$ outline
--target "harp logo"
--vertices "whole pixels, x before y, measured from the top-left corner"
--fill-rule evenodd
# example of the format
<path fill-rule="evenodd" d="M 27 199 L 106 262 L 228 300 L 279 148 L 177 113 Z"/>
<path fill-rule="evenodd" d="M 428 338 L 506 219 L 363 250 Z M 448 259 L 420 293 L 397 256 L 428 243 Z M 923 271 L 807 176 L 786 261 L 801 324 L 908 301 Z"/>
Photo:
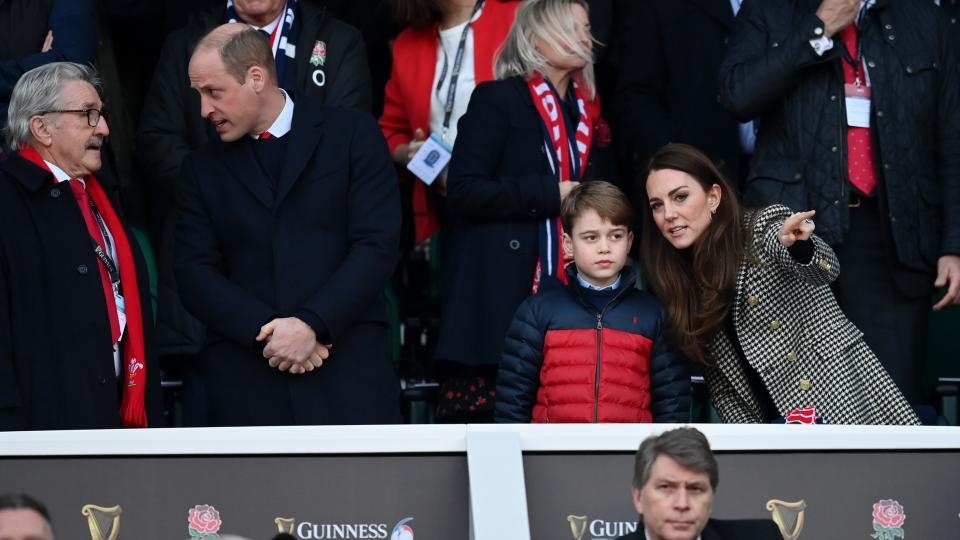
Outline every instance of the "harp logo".
<path fill-rule="evenodd" d="M 295 518 L 275 517 L 274 522 L 276 525 L 279 533 L 294 534 L 294 528 L 296 524 Z"/>
<path fill-rule="evenodd" d="M 784 540 L 797 540 L 799 537 L 804 525 L 805 501 L 801 500 L 796 502 L 788 502 L 775 499 L 771 499 L 766 504 L 766 508 L 771 514 L 772 521 L 776 524 Z"/>
<path fill-rule="evenodd" d="M 214 540 L 219 538 L 219 531 L 222 525 L 222 521 L 219 513 L 213 506 L 204 504 L 202 505 L 196 505 L 188 511 L 188 531 L 190 535 L 189 540 Z"/>
<path fill-rule="evenodd" d="M 587 516 L 568 515 L 567 519 L 569 523 L 574 540 L 583 540 L 583 537 L 586 530 L 587 520 Z"/>
<path fill-rule="evenodd" d="M 93 504 L 86 504 L 81 509 L 81 514 L 86 517 L 91 537 L 91 540 L 117 540 L 120 528 L 120 516 L 122 509 L 119 505 L 108 507 L 101 506 Z"/>
<path fill-rule="evenodd" d="M 601 519 L 591 519 L 585 515 L 568 515 L 566 518 L 570 528 L 573 540 L 609 540 L 635 532 L 637 526 L 636 522 L 622 521 L 613 521 Z"/>

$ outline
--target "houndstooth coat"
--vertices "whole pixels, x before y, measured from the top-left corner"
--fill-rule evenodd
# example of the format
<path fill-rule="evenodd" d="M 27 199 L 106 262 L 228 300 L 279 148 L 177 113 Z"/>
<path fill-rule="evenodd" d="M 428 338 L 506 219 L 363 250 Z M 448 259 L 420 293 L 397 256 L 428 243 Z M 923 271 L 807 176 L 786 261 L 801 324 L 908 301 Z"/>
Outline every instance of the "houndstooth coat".
<path fill-rule="evenodd" d="M 839 265 L 833 250 L 817 236 L 813 236 L 814 254 L 809 264 L 799 264 L 778 240 L 778 232 L 791 211 L 783 205 L 774 205 L 744 216 L 745 226 L 753 225 L 752 237 L 738 271 L 732 316 L 737 335 L 746 358 L 759 374 L 781 416 L 794 409 L 816 406 L 817 417 L 830 424 L 919 424 L 917 417 L 876 357 L 863 340 L 862 334 L 842 313 L 828 285 L 839 275 Z M 751 388 L 734 346 L 726 332 L 721 331 L 707 349 L 716 364 L 705 368 L 705 377 L 712 400 L 721 418 L 728 423 L 763 423 L 758 400 Z"/>

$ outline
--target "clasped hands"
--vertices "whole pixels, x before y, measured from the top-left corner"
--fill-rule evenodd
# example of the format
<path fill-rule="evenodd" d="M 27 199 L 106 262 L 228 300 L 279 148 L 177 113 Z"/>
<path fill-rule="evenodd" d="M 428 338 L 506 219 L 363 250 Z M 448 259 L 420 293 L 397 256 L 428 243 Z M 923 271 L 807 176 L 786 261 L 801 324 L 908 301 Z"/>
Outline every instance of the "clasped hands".
<path fill-rule="evenodd" d="M 321 366 L 329 354 L 332 344 L 323 344 L 317 343 L 314 330 L 306 323 L 295 317 L 288 317 L 274 319 L 262 326 L 256 338 L 258 342 L 267 341 L 263 351 L 263 357 L 267 359 L 270 366 L 292 374 L 303 374 Z"/>

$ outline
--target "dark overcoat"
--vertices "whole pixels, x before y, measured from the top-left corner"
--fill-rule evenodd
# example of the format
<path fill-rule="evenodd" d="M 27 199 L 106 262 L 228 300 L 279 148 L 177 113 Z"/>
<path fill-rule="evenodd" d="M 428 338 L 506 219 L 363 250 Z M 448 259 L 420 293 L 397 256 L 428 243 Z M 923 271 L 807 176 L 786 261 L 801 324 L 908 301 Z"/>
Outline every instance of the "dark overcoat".
<path fill-rule="evenodd" d="M 399 382 L 390 361 L 383 289 L 393 271 L 398 255 L 400 208 L 394 169 L 378 126 L 368 114 L 318 105 L 305 98 L 296 101 L 283 168 L 274 194 L 247 141 L 226 143 L 216 140 L 186 158 L 183 167 L 176 234 L 175 264 L 177 279 L 186 308 L 207 326 L 208 334 L 198 365 L 207 392 L 210 422 L 215 425 L 340 424 L 390 423 L 399 421 Z M 334 348 L 322 368 L 300 375 L 291 375 L 270 367 L 255 339 L 262 325 L 279 316 L 295 316 L 326 328 Z"/>
<path fill-rule="evenodd" d="M 14 154 L 0 165 L 0 430 L 120 428 L 119 404 L 121 396 L 116 376 L 109 319 L 97 260 L 83 217 L 69 186 L 55 184 L 53 174 Z M 163 425 L 158 359 L 153 352 L 153 324 L 149 282 L 145 263 L 130 228 L 125 230 L 134 256 L 142 310 L 146 351 L 146 407 L 149 426 Z M 102 184 L 122 221 L 123 216 L 108 183 Z"/>

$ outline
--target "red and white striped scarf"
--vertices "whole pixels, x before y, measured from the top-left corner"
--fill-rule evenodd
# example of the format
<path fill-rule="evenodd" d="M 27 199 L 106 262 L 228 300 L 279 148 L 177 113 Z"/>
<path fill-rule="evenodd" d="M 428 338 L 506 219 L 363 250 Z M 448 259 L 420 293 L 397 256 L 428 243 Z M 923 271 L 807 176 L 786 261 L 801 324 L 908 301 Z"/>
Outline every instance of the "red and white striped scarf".
<path fill-rule="evenodd" d="M 558 181 L 562 182 L 581 179 L 588 160 L 593 132 L 580 87 L 575 80 L 571 81 L 579 113 L 579 120 L 575 134 L 576 153 L 572 149 L 561 107 L 560 98 L 554 89 L 539 72 L 535 72 L 528 82 L 528 87 L 549 139 L 544 141 L 552 169 Z M 566 284 L 565 265 L 561 259 L 563 251 L 561 246 L 563 229 L 559 216 L 546 219 L 540 228 L 540 254 L 532 284 L 532 295 L 539 290 L 543 275 L 552 276 Z"/>

